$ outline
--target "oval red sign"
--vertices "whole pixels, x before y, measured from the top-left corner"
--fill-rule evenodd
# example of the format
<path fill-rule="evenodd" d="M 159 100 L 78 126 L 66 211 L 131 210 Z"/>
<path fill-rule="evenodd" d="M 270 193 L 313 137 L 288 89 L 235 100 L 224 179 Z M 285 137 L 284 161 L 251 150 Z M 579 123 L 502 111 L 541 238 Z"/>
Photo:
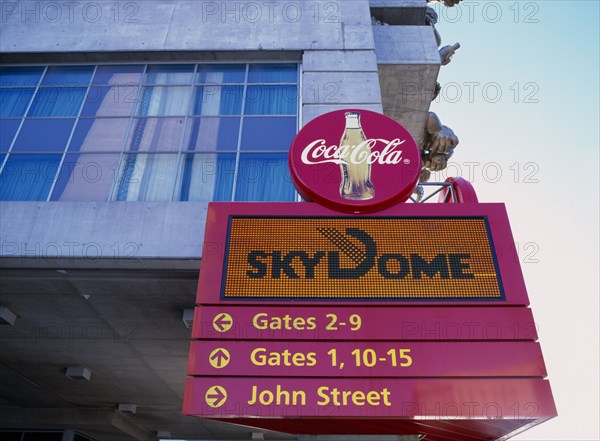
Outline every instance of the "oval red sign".
<path fill-rule="evenodd" d="M 349 109 L 331 112 L 318 117 L 303 127 L 292 143 L 289 154 L 289 168 L 297 189 L 304 199 L 311 200 L 338 211 L 356 213 L 374 212 L 407 200 L 417 185 L 421 167 L 421 161 L 419 149 L 408 131 L 394 120 L 376 112 L 357 109 Z"/>

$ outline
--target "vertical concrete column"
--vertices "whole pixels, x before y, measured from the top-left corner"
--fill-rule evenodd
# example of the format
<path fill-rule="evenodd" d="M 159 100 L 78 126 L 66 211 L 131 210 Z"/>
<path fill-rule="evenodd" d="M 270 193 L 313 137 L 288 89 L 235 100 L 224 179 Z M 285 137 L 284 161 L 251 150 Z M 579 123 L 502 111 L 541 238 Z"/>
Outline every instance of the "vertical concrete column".
<path fill-rule="evenodd" d="M 321 114 L 344 108 L 360 108 L 382 113 L 381 92 L 374 48 L 366 50 L 347 50 L 305 51 L 303 56 L 302 75 L 302 99 L 303 125 Z"/>

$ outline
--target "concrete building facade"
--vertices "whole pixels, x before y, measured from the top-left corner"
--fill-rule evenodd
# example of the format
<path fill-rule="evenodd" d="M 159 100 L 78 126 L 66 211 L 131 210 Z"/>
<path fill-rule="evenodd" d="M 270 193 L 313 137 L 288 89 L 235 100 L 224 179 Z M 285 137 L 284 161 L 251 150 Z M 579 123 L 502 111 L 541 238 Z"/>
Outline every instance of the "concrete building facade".
<path fill-rule="evenodd" d="M 0 430 L 12 430 L 27 441 L 24 430 L 58 430 L 63 440 L 84 436 L 99 440 L 147 440 L 165 437 L 196 439 L 250 439 L 255 430 L 181 416 L 190 331 L 183 314 L 194 306 L 207 206 L 210 200 L 294 200 L 295 193 L 267 194 L 257 186 L 244 193 L 242 186 L 259 180 L 292 186 L 282 165 L 286 146 L 298 129 L 321 113 L 352 107 L 381 112 L 399 121 L 421 142 L 441 63 L 434 28 L 426 23 L 426 1 L 319 0 L 271 2 L 175 0 L 67 2 L 3 0 L 0 4 L 1 91 L 5 105 L 0 122 L 3 134 L 0 179 L 5 188 L 0 205 L 1 275 L 0 305 L 5 312 L 0 330 Z M 202 165 L 215 182 L 189 174 L 185 192 L 186 166 L 197 167 L 193 155 L 208 154 Z M 223 184 L 223 166 L 233 167 L 225 199 L 202 186 Z M 139 168 L 149 183 L 121 188 L 125 176 Z M 161 93 L 168 107 L 152 111 L 156 91 Z M 265 439 L 296 439 L 294 435 L 265 432 Z M 218 95 L 219 109 L 210 108 L 210 95 Z M 258 106 L 249 99 L 253 91 L 268 94 L 257 98 Z M 262 145 L 250 147 L 258 135 L 265 137 Z M 68 377 L 68 368 L 89 374 Z M 278 177 L 268 181 L 270 163 Z M 231 151 L 217 144 L 231 139 Z M 136 142 L 136 127 L 143 122 L 144 128 Z M 257 172 L 245 178 L 244 167 Z"/>

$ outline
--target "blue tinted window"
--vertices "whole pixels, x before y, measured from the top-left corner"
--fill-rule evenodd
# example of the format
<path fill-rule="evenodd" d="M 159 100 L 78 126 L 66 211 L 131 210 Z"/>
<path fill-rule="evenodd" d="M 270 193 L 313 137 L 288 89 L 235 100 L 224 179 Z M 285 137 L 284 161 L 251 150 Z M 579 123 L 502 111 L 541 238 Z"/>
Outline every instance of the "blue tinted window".
<path fill-rule="evenodd" d="M 28 114 L 31 117 L 58 117 L 77 116 L 79 112 L 82 102 L 86 92 L 86 88 L 44 88 L 38 90 Z"/>
<path fill-rule="evenodd" d="M 51 201 L 107 201 L 112 187 L 118 166 L 119 154 L 86 154 L 82 155 L 74 154 L 67 154 L 60 169 L 54 189 L 50 198 Z"/>
<path fill-rule="evenodd" d="M 287 158 L 287 154 L 242 154 L 240 156 L 236 189 L 235 198 L 236 201 L 293 201 L 295 197 L 295 191 L 289 173 Z"/>
<path fill-rule="evenodd" d="M 118 185 L 115 199 L 119 201 L 170 201 L 172 198 L 177 177 L 177 154 L 130 154 L 123 157 L 121 164 L 121 168 L 118 180 Z"/>
<path fill-rule="evenodd" d="M 98 66 L 92 84 L 97 85 L 123 85 L 140 84 L 143 71 L 143 66 L 135 65 L 114 65 L 112 66 Z"/>
<path fill-rule="evenodd" d="M 8 151 L 13 140 L 15 134 L 22 120 L 6 120 L 0 119 L 0 152 L 6 152 Z"/>
<path fill-rule="evenodd" d="M 0 89 L 0 117 L 20 117 L 24 115 L 31 98 L 33 96 L 35 89 L 31 88 L 26 88 L 22 89 L 18 88 L 16 89 Z"/>
<path fill-rule="evenodd" d="M 133 109 L 137 103 L 139 86 L 131 85 L 125 85 L 123 86 L 92 86 L 88 91 L 82 111 L 81 115 L 86 117 L 103 116 L 129 116 L 133 113 Z"/>
<path fill-rule="evenodd" d="M 137 118 L 133 120 L 125 150 L 138 151 L 161 152 L 178 151 L 184 126 L 184 118 Z"/>
<path fill-rule="evenodd" d="M 74 86 L 78 85 L 83 86 L 88 86 L 94 71 L 94 66 L 49 66 L 42 82 L 42 86 Z"/>
<path fill-rule="evenodd" d="M 64 151 L 75 121 L 74 119 L 26 119 L 13 147 L 13 152 L 60 152 Z"/>
<path fill-rule="evenodd" d="M 190 95 L 190 87 L 144 87 L 141 99 L 138 106 L 137 114 L 140 116 L 164 116 L 187 115 L 189 111 Z"/>
<path fill-rule="evenodd" d="M 4 167 L 0 176 L 0 200 L 11 201 L 35 201 L 46 200 L 56 174 L 61 159 L 61 155 L 10 155 Z"/>
<path fill-rule="evenodd" d="M 297 66 L 294 64 L 251 64 L 249 67 L 248 83 L 293 83 L 297 82 Z"/>
<path fill-rule="evenodd" d="M 220 64 L 215 64 L 213 65 L 199 65 L 197 77 L 197 82 L 202 83 L 224 84 L 225 83 L 243 83 L 245 79 L 245 73 L 246 69 L 245 65 L 239 64 L 226 65 Z"/>
<path fill-rule="evenodd" d="M 109 151 L 121 151 L 130 122 L 129 118 L 102 118 L 98 119 L 80 119 L 77 123 L 73 136 L 69 145 L 69 152 Z"/>
<path fill-rule="evenodd" d="M 183 148 L 185 150 L 207 151 L 222 150 L 236 150 L 237 148 L 240 122 L 240 118 L 228 117 L 230 118 L 189 118 Z"/>
<path fill-rule="evenodd" d="M 245 118 L 242 135 L 241 150 L 283 150 L 287 151 L 296 133 L 296 117 L 290 117 L 270 118 L 266 117 L 254 117 L 250 118 Z"/>
<path fill-rule="evenodd" d="M 298 83 L 297 63 L 224 64 L 212 63 L 193 64 L 25 66 L 0 66 L 0 154 L 4 154 L 8 167 L 2 178 L 7 185 L 3 198 L 44 200 L 56 174 L 56 182 L 50 200 L 129 200 L 133 201 L 186 200 L 293 200 L 294 192 L 289 182 L 285 154 L 296 131 L 298 108 Z M 65 159 L 60 171 L 47 169 L 57 166 L 61 157 Z M 14 190 L 17 180 L 27 188 Z M 49 174 L 49 179 L 29 176 Z"/>
<path fill-rule="evenodd" d="M 292 115 L 296 114 L 297 108 L 297 90 L 296 86 L 248 86 L 246 96 L 245 115 L 274 115 L 279 114 Z"/>
<path fill-rule="evenodd" d="M 154 85 L 190 84 L 193 79 L 194 65 L 150 65 L 147 70 L 145 84 Z"/>
<path fill-rule="evenodd" d="M 224 86 L 208 85 L 195 88 L 195 93 L 192 114 L 195 115 L 240 115 L 242 107 L 243 86 Z"/>
<path fill-rule="evenodd" d="M 27 66 L 25 67 L 0 67 L 0 86 L 37 86 L 45 67 L 31 67 Z"/>
<path fill-rule="evenodd" d="M 183 155 L 179 173 L 179 180 L 178 191 L 176 195 L 176 200 L 187 201 L 231 201 L 234 179 L 236 168 L 236 154 L 230 154 L 191 154 Z"/>

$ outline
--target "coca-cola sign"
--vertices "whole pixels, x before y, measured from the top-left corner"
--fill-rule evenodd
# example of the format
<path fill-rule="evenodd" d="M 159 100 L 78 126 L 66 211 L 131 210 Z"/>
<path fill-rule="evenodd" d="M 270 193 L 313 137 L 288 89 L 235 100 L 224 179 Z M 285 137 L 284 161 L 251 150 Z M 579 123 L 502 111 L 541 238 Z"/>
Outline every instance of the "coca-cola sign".
<path fill-rule="evenodd" d="M 370 165 L 376 162 L 383 164 L 397 164 L 401 162 L 402 158 L 402 151 L 394 149 L 405 142 L 397 139 L 390 141 L 383 139 L 370 139 L 363 141 L 356 146 L 346 145 L 338 145 L 327 146 L 326 141 L 322 139 L 317 140 L 305 147 L 302 153 L 302 162 L 309 165 L 314 164 L 332 163 L 337 164 L 352 164 L 357 165 L 365 163 Z M 385 147 L 380 151 L 374 149 L 378 142 L 384 143 Z"/>
<path fill-rule="evenodd" d="M 338 211 L 357 213 L 374 212 L 407 200 L 417 185 L 421 167 L 419 149 L 407 130 L 395 121 L 381 114 L 366 110 L 349 109 L 326 113 L 308 123 L 295 138 L 291 146 L 289 156 L 290 172 L 299 192 L 306 200 L 311 200 Z"/>

